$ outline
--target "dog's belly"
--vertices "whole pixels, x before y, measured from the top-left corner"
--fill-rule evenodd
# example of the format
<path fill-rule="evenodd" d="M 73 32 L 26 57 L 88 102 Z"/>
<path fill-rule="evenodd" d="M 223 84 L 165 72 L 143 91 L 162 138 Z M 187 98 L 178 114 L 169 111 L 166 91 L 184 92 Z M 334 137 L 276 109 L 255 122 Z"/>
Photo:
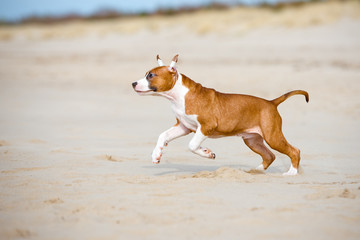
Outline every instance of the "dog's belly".
<path fill-rule="evenodd" d="M 217 131 L 215 130 L 212 135 L 211 135 L 207 137 L 214 138 L 219 138 L 233 136 L 238 136 L 243 138 L 244 139 L 253 138 L 254 136 L 254 134 L 261 135 L 259 136 L 263 137 L 263 134 L 260 127 L 256 126 L 255 127 L 249 128 L 247 128 L 241 131 L 231 132 L 225 132 Z"/>
<path fill-rule="evenodd" d="M 242 132 L 236 135 L 242 137 L 244 139 L 251 138 L 256 134 L 261 135 L 259 136 L 263 137 L 263 134 L 260 127 L 257 126 L 252 128 L 247 129 Z"/>

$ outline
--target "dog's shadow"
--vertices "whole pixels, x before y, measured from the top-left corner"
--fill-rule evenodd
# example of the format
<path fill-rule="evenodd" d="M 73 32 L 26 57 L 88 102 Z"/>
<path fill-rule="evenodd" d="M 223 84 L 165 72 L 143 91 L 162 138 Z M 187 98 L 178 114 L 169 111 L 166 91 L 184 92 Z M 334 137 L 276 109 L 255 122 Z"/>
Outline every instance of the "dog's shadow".
<path fill-rule="evenodd" d="M 175 163 L 171 163 L 167 162 L 169 163 L 162 163 L 158 165 L 146 166 L 144 166 L 144 168 L 153 169 L 163 169 L 164 171 L 154 174 L 155 176 L 159 176 L 173 174 L 194 174 L 201 171 L 211 171 L 209 172 L 215 171 L 220 168 L 223 167 L 229 167 L 231 168 L 243 170 L 243 171 L 251 169 L 251 167 L 250 166 L 242 165 L 224 165 L 218 166 L 204 165 L 182 164 Z"/>
<path fill-rule="evenodd" d="M 159 176 L 175 174 L 194 174 L 198 172 L 204 171 L 208 171 L 212 172 L 222 167 L 227 167 L 237 169 L 242 171 L 247 172 L 254 170 L 254 166 L 245 165 L 239 164 L 228 164 L 213 166 L 215 165 L 203 165 L 183 164 L 167 162 L 163 163 L 149 166 L 143 166 L 143 168 L 152 169 L 157 169 L 157 173 L 153 174 L 156 176 Z M 281 166 L 273 166 L 268 169 L 265 173 L 272 174 L 280 174 L 284 171 Z M 159 169 L 163 169 L 162 173 L 161 171 L 160 173 Z"/>

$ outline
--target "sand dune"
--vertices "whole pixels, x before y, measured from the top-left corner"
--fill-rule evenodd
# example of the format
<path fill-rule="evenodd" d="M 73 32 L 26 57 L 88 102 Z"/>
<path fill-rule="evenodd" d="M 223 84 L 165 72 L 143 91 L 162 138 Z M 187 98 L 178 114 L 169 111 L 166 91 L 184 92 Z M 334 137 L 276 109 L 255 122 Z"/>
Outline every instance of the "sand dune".
<path fill-rule="evenodd" d="M 358 1 L 331 1 L 278 10 L 234 8 L 226 11 L 206 11 L 170 17 L 159 16 L 100 22 L 77 22 L 64 25 L 0 27 L 0 239 L 270 239 L 360 239 L 360 170 L 358 137 L 360 116 L 360 7 Z M 204 85 L 225 92 L 245 93 L 271 99 L 293 89 L 304 89 L 310 93 L 310 102 L 306 103 L 302 97 L 293 97 L 278 107 L 283 119 L 283 131 L 289 142 L 302 150 L 301 175 L 283 178 L 282 174 L 290 167 L 290 161 L 286 156 L 276 153 L 277 158 L 265 174 L 252 170 L 262 161 L 238 138 L 209 139 L 203 144 L 216 152 L 217 160 L 202 159 L 186 149 L 192 135 L 179 139 L 169 144 L 159 165 L 151 164 L 151 153 L 159 134 L 176 123 L 167 100 L 154 97 L 141 97 L 134 93 L 131 84 L 156 64 L 155 55 L 159 54 L 166 63 L 176 54 L 180 54 L 178 70 Z"/>

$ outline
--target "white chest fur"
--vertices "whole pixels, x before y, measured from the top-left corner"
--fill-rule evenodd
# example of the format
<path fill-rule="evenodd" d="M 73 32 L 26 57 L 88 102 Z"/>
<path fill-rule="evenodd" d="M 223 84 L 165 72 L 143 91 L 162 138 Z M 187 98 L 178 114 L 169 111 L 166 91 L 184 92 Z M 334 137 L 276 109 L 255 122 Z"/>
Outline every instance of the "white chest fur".
<path fill-rule="evenodd" d="M 187 128 L 191 130 L 196 131 L 198 128 L 200 124 L 197 120 L 197 115 L 187 115 L 185 111 L 185 97 L 189 90 L 188 88 L 184 86 L 182 82 L 182 78 L 181 74 L 178 74 L 178 79 L 176 83 L 173 88 L 169 91 L 163 94 L 162 95 L 170 100 L 172 109 L 177 119 Z"/>
<path fill-rule="evenodd" d="M 175 105 L 177 104 L 172 104 L 172 109 L 177 119 L 187 128 L 194 131 L 198 128 L 199 124 L 197 120 L 197 115 L 187 115 L 185 112 L 185 105 L 184 107 L 180 106 Z"/>

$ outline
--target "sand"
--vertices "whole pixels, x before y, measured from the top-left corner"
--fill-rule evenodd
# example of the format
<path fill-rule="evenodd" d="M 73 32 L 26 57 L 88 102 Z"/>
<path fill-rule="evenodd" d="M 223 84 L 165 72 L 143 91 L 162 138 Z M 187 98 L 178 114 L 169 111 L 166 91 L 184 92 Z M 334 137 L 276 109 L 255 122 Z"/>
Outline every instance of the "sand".
<path fill-rule="evenodd" d="M 78 22 L 67 25 L 0 27 L 0 58 L 0 239 L 360 239 L 360 143 L 358 139 L 360 114 L 360 8 L 358 2 L 327 2 L 280 10 L 235 8 L 229 10 L 201 12 L 170 17 L 137 18 L 99 22 Z M 289 169 L 290 161 L 286 156 L 275 152 L 277 158 L 265 174 L 251 170 L 261 163 L 260 157 L 249 150 L 240 138 L 209 139 L 204 144 L 216 153 L 216 160 L 205 159 L 191 153 L 187 148 L 191 135 L 176 140 L 167 147 L 159 165 L 151 164 L 151 154 L 160 133 L 176 123 L 168 102 L 165 98 L 137 96 L 130 84 L 143 76 L 146 71 L 156 66 L 156 54 L 160 54 L 164 62 L 168 62 L 176 53 L 180 53 L 178 70 L 204 85 L 221 91 L 249 94 L 271 99 L 293 89 L 304 89 L 310 93 L 310 102 L 306 103 L 302 96 L 295 96 L 280 105 L 279 110 L 283 118 L 283 131 L 289 142 L 301 150 L 301 174 L 293 177 L 285 177 L 281 174 Z M 210 24 L 201 31 L 199 25 L 214 21 L 214 16 L 219 17 L 214 27 Z M 309 21 L 316 16 L 320 21 Z"/>

